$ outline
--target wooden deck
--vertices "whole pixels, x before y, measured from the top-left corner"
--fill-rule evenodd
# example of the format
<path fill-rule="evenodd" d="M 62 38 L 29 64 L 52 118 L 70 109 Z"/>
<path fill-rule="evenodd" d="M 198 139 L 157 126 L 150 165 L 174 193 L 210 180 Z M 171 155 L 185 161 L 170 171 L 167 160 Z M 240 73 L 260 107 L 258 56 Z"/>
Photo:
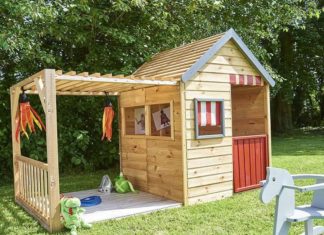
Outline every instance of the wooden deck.
<path fill-rule="evenodd" d="M 120 194 L 116 193 L 106 194 L 100 193 L 96 189 L 90 190 L 77 192 L 67 193 L 63 195 L 77 197 L 81 199 L 87 197 L 95 195 L 100 196 L 102 200 L 102 203 L 96 206 L 90 207 L 85 207 L 86 211 L 82 218 L 87 222 L 92 223 L 107 220 L 120 218 L 138 214 L 148 213 L 159 210 L 171 208 L 181 207 L 181 203 L 148 193 L 144 192 L 132 193 Z"/>

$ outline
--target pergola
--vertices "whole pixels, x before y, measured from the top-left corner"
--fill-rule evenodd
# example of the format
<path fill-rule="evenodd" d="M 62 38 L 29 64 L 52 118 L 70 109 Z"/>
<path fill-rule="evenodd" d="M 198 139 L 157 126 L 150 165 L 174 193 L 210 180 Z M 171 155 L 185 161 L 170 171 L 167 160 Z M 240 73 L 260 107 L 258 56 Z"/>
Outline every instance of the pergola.
<path fill-rule="evenodd" d="M 37 219 L 48 230 L 52 232 L 61 229 L 59 200 L 60 200 L 59 182 L 58 151 L 57 128 L 57 118 L 56 95 L 77 95 L 90 96 L 117 95 L 122 92 L 154 86 L 177 85 L 178 81 L 174 79 L 166 78 L 161 78 L 155 79 L 151 75 L 149 78 L 143 77 L 116 75 L 108 74 L 102 75 L 99 73 L 89 74 L 85 72 L 77 74 L 74 70 L 63 74 L 61 70 L 45 69 L 21 81 L 10 88 L 11 106 L 12 142 L 13 154 L 14 176 L 15 201 Z M 16 141 L 15 136 L 16 122 L 16 118 L 19 106 L 19 96 L 23 90 L 26 94 L 38 94 L 46 117 L 47 164 L 21 155 L 20 140 Z"/>

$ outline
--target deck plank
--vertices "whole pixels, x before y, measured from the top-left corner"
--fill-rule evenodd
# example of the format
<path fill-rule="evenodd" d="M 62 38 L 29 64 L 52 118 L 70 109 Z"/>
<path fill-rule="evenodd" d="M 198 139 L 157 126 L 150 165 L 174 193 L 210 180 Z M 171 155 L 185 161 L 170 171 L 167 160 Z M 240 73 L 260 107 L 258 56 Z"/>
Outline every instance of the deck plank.
<path fill-rule="evenodd" d="M 104 194 L 99 192 L 95 189 L 89 190 L 63 194 L 66 196 L 70 196 L 77 197 L 81 199 L 87 197 L 96 195 L 101 197 L 102 203 L 96 206 L 90 207 L 86 207 L 86 212 L 82 216 L 86 223 L 93 223 L 106 220 L 121 218 L 138 214 L 142 214 L 164 209 L 172 208 L 181 207 L 181 203 L 158 196 L 148 193 L 144 192 L 132 193 L 120 194 L 114 192 L 110 194 Z"/>

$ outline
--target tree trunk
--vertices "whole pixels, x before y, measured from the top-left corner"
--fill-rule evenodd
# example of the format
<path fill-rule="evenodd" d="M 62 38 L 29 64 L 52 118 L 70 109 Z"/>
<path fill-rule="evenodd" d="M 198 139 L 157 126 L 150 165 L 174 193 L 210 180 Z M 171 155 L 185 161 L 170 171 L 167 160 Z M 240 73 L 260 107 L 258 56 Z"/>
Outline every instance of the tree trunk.
<path fill-rule="evenodd" d="M 272 125 L 275 132 L 282 133 L 293 128 L 292 119 L 292 115 L 291 106 L 290 102 L 287 101 L 285 97 L 286 94 L 281 90 L 277 94 L 273 101 L 273 112 L 272 110 L 273 121 Z"/>
<path fill-rule="evenodd" d="M 286 80 L 282 82 L 280 89 L 274 99 L 273 120 L 273 130 L 277 132 L 284 132 L 288 130 L 293 128 L 291 103 L 292 101 L 292 82 L 293 84 L 291 73 L 293 61 L 293 37 L 291 31 L 287 32 L 281 32 L 279 38 L 281 46 L 280 53 L 280 60 L 278 66 L 278 71 Z"/>

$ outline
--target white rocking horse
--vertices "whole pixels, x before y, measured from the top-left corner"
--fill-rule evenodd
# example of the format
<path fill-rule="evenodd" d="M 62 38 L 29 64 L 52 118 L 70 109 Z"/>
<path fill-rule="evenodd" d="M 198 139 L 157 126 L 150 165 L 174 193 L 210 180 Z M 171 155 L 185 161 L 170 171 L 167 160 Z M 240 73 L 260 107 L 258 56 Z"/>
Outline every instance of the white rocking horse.
<path fill-rule="evenodd" d="M 305 235 L 312 235 L 324 233 L 324 227 L 322 226 L 313 227 L 313 219 L 324 219 L 324 175 L 307 174 L 297 175 L 290 175 L 289 172 L 283 169 L 268 167 L 267 170 L 267 177 L 265 181 L 261 181 L 260 183 L 262 187 L 260 198 L 263 203 L 268 204 L 276 195 L 276 203 L 275 220 L 273 232 L 274 235 L 287 235 L 292 222 L 304 222 L 305 226 Z M 314 191 L 313 198 L 311 205 L 295 206 L 295 190 L 302 192 Z M 294 179 L 315 179 L 317 183 L 312 185 L 299 187 L 294 184 Z"/>

